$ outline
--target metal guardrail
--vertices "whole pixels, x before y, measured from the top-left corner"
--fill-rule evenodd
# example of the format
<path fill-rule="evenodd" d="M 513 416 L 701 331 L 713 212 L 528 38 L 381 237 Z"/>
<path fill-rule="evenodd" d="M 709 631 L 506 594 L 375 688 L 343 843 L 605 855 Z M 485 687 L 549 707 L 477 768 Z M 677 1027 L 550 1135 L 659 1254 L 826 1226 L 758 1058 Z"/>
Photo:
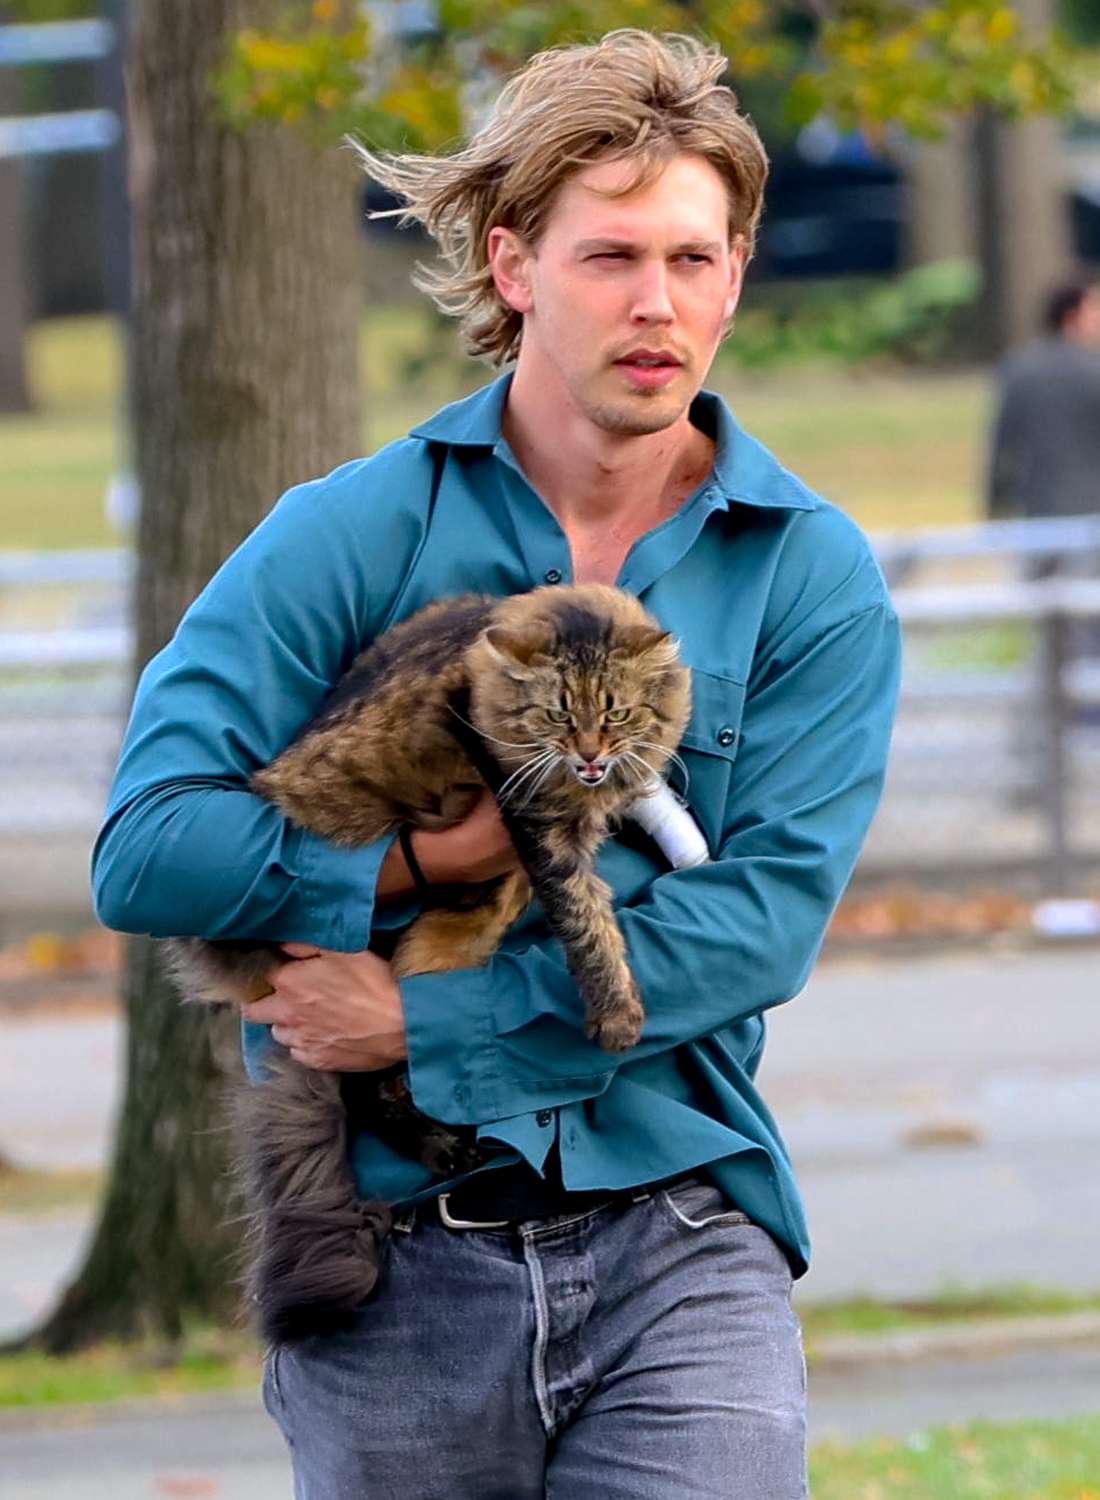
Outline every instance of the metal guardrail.
<path fill-rule="evenodd" d="M 1011 555 L 1021 559 L 1038 556 L 1077 556 L 1094 550 L 1100 553 L 1100 514 L 1090 516 L 984 522 L 965 526 L 874 533 L 868 538 L 883 569 L 937 560 Z M 133 577 L 134 554 L 125 547 L 48 552 L 0 550 L 0 587 L 24 582 L 89 581 L 108 583 Z"/>
<path fill-rule="evenodd" d="M 1022 558 L 1035 555 L 1076 553 L 1100 549 L 1100 517 L 1094 516 L 1007 520 L 978 523 L 966 526 L 877 533 L 870 537 L 878 559 L 884 567 L 933 559 L 1012 554 Z"/>
<path fill-rule="evenodd" d="M 128 549 L 115 548 L 60 551 L 0 550 L 0 589 L 74 583 L 87 583 L 128 585 L 134 577 L 136 566 L 134 554 Z"/>
<path fill-rule="evenodd" d="M 97 60 L 110 54 L 117 42 L 116 28 L 107 21 L 100 19 L 21 24 L 9 23 L 0 27 L 0 66 L 20 66 L 34 63 Z"/>
<path fill-rule="evenodd" d="M 1100 646 L 1080 647 L 1081 633 L 1094 630 L 1100 642 L 1100 516 L 1047 522 L 1009 522 L 871 539 L 888 575 L 906 577 L 891 590 L 908 640 L 901 708 L 886 796 L 861 866 L 861 878 L 927 873 L 936 860 L 944 871 L 1021 868 L 1052 892 L 1064 891 L 1082 861 L 1100 867 Z M 7 784 L 0 795 L 33 825 L 35 800 L 57 827 L 63 814 L 48 787 L 65 787 L 67 819 L 95 819 L 79 809 L 102 804 L 128 696 L 133 637 L 127 618 L 135 561 L 126 549 L 64 553 L 0 553 L 0 736 L 4 736 Z M 1076 566 L 1096 549 L 1095 577 L 1070 577 L 1056 570 Z M 990 578 L 991 572 L 1049 572 L 1054 576 Z M 991 640 L 1010 646 L 1003 658 L 982 654 Z M 957 561 L 967 575 L 964 582 L 945 584 Z M 47 627 L 48 602 L 66 600 Z M 967 559 L 995 559 L 993 569 Z M 37 791 L 23 796 L 33 777 Z"/>
<path fill-rule="evenodd" d="M 0 159 L 17 159 L 45 155 L 108 152 L 122 139 L 122 123 L 117 112 L 107 107 L 63 112 L 0 116 Z M 119 45 L 118 29 L 107 20 L 89 20 L 0 25 L 0 67 L 18 67 L 32 64 L 99 63 L 110 56 Z"/>

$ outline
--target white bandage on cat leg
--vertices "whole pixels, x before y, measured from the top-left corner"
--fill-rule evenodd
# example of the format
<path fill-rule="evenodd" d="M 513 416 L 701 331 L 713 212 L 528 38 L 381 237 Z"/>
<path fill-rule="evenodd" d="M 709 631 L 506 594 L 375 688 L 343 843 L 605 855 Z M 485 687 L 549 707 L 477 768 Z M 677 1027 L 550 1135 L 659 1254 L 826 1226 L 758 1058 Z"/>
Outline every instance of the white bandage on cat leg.
<path fill-rule="evenodd" d="M 690 810 L 679 801 L 665 781 L 658 780 L 626 810 L 626 815 L 638 824 L 653 838 L 674 868 L 692 867 L 709 861 L 709 851 L 705 840 Z"/>

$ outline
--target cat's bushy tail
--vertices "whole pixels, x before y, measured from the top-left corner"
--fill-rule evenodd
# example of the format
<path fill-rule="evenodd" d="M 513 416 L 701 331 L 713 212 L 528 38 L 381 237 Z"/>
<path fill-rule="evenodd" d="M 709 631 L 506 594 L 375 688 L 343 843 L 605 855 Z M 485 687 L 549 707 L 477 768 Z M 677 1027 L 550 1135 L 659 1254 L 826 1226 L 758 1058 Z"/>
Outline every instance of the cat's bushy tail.
<path fill-rule="evenodd" d="M 248 1286 L 264 1339 L 279 1343 L 336 1331 L 351 1324 L 354 1309 L 375 1289 L 381 1265 L 381 1244 L 392 1225 L 388 1205 L 359 1198 L 348 1154 L 347 1117 L 341 1095 L 339 1074 L 312 1070 L 281 1056 L 268 1064 L 266 1081 L 238 1091 L 236 1139 L 242 1144 L 240 1166 L 254 1214 L 252 1223 L 253 1251 Z"/>

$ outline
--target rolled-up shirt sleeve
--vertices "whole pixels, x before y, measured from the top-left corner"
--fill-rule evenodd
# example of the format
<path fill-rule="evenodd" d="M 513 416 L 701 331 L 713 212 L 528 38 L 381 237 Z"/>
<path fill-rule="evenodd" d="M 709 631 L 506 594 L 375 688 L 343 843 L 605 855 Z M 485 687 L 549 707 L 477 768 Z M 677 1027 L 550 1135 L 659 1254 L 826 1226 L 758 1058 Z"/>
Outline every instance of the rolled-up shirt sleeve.
<path fill-rule="evenodd" d="M 713 863 L 658 876 L 637 902 L 617 912 L 647 1015 L 640 1043 L 614 1057 L 585 1037 L 581 1001 L 556 939 L 497 953 L 485 968 L 403 980 L 412 1090 L 419 1108 L 440 1119 L 478 1124 L 596 1096 L 607 1088 L 617 1068 L 708 1034 L 790 999 L 804 986 L 858 855 L 883 787 L 900 674 L 900 634 L 896 616 L 885 598 L 824 626 L 807 622 L 760 664 L 749 687 L 730 795 L 733 817 Z"/>

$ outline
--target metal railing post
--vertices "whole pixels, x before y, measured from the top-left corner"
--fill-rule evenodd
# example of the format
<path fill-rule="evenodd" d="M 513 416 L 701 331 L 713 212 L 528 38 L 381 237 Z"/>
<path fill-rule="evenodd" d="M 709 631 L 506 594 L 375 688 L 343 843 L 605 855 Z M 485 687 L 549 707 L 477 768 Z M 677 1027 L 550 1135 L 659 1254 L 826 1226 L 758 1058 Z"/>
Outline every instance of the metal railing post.
<path fill-rule="evenodd" d="M 1069 894 L 1071 854 L 1068 826 L 1068 794 L 1069 772 L 1067 737 L 1071 706 L 1066 684 L 1069 655 L 1069 618 L 1056 603 L 1039 618 L 1038 693 L 1041 720 L 1040 755 L 1041 779 L 1039 802 L 1046 834 L 1046 848 L 1043 863 L 1044 892 L 1052 898 Z"/>

